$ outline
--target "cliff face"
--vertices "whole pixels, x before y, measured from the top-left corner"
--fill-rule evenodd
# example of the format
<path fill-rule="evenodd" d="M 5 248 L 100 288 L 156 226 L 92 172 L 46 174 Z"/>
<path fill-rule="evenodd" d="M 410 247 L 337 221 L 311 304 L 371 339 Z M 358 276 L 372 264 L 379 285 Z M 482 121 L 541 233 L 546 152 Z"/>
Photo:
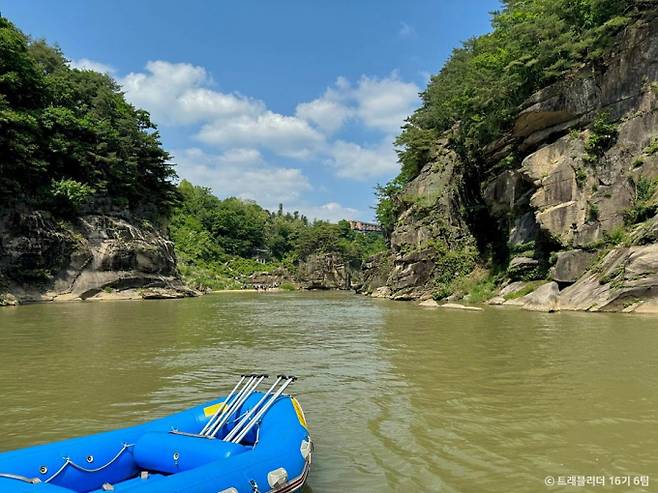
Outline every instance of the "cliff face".
<path fill-rule="evenodd" d="M 485 203 L 487 216 L 496 224 L 500 241 L 493 244 L 507 246 L 506 283 L 545 280 L 552 284 L 524 297 L 498 296 L 494 303 L 512 302 L 536 309 L 654 311 L 658 308 L 658 67 L 658 19 L 648 17 L 623 32 L 603 66 L 552 85 L 533 95 L 520 109 L 513 130 L 486 149 L 480 168 L 493 170 L 479 180 L 478 203 Z M 434 293 L 446 270 L 440 270 L 432 250 L 438 240 L 454 251 L 467 248 L 488 224 L 467 223 L 463 208 L 475 205 L 471 199 L 464 200 L 466 184 L 462 164 L 447 138 L 438 144 L 439 153 L 402 192 L 404 203 L 391 238 L 391 268 L 366 270 L 366 279 L 373 279 L 365 290 L 397 298 L 420 298 Z M 512 154 L 520 164 L 504 170 L 491 165 Z M 515 292 L 520 293 L 525 285 L 517 283 Z"/>
<path fill-rule="evenodd" d="M 365 265 L 363 291 L 400 300 L 414 299 L 431 296 L 446 266 L 440 262 L 445 251 L 462 251 L 475 248 L 475 240 L 462 216 L 461 209 L 464 205 L 464 166 L 456 152 L 450 148 L 450 135 L 446 135 L 436 145 L 430 162 L 424 166 L 419 175 L 406 186 L 399 197 L 401 211 L 390 239 L 391 247 L 390 255 L 381 255 Z"/>
<path fill-rule="evenodd" d="M 84 215 L 70 222 L 57 220 L 48 214 L 37 211 L 11 210 L 0 215 L 0 303 L 9 304 L 42 301 L 62 301 L 80 299 L 119 298 L 150 298 L 179 297 L 196 294 L 183 286 L 178 275 L 173 245 L 163 233 L 145 221 L 138 224 L 133 218 L 104 215 Z"/>

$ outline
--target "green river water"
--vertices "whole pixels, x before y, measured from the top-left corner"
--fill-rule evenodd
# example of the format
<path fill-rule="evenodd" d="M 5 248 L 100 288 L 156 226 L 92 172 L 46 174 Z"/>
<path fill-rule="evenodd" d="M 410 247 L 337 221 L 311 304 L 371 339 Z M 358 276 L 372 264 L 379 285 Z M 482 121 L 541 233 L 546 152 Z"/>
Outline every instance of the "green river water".
<path fill-rule="evenodd" d="M 226 293 L 175 301 L 67 303 L 0 309 L 0 451 L 135 424 L 201 403 L 229 390 L 240 372 L 255 370 L 290 373 L 301 377 L 294 387 L 307 416 L 316 451 L 307 492 L 442 491 L 449 492 L 658 491 L 658 318 L 628 315 L 564 313 L 540 314 L 511 309 L 487 308 L 481 312 L 423 309 L 414 305 L 341 293 Z M 545 476 L 606 476 L 606 486 L 545 486 Z M 649 476 L 650 486 L 610 486 L 610 476 Z"/>

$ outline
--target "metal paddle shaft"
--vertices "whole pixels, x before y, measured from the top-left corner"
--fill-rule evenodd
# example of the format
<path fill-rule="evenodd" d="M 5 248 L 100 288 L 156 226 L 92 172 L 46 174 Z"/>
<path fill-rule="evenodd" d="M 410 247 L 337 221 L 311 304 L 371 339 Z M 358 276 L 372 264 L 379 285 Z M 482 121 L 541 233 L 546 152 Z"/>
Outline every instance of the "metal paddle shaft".
<path fill-rule="evenodd" d="M 229 417 L 239 408 L 241 400 L 244 395 L 248 397 L 253 389 L 258 385 L 261 375 L 255 374 L 251 374 L 249 379 L 238 393 L 233 399 L 230 404 L 221 415 L 218 419 L 206 432 L 206 436 L 211 437 L 212 438 L 223 425 L 227 422 Z"/>
<path fill-rule="evenodd" d="M 239 409 L 263 380 L 269 376 L 263 374 L 258 376 L 247 388 L 238 399 L 235 399 L 229 410 L 223 414 L 221 418 L 217 424 L 207 432 L 208 436 L 215 437 L 218 432 L 227 421 L 229 417 Z"/>
<path fill-rule="evenodd" d="M 215 421 L 219 415 L 226 407 L 229 403 L 235 392 L 245 379 L 247 375 L 243 374 L 238 382 L 228 396 L 223 402 L 223 405 L 219 405 L 217 410 L 203 428 L 199 434 L 204 435 L 207 430 L 211 425 Z"/>
<path fill-rule="evenodd" d="M 225 441 L 229 441 L 238 434 L 241 428 L 258 409 L 261 405 L 274 390 L 278 385 L 283 378 L 283 376 L 279 375 L 276 381 L 267 391 L 255 405 L 242 417 L 238 423 L 223 439 Z"/>
<path fill-rule="evenodd" d="M 217 417 L 210 421 L 204 428 L 204 430 L 201 434 L 205 436 L 209 436 L 210 432 L 212 431 L 224 414 L 230 410 L 233 404 L 245 391 L 258 375 L 254 374 L 247 374 L 243 376 L 248 379 L 247 380 L 239 391 L 234 395 L 232 400 L 229 401 L 228 399 L 224 401 L 224 406 L 222 406 L 217 414 Z"/>
<path fill-rule="evenodd" d="M 257 424 L 269 409 L 276 401 L 278 398 L 289 385 L 296 380 L 297 377 L 281 375 L 279 377 L 286 380 L 277 391 L 256 414 L 242 430 L 238 435 L 231 440 L 234 443 L 240 443 L 251 429 Z"/>

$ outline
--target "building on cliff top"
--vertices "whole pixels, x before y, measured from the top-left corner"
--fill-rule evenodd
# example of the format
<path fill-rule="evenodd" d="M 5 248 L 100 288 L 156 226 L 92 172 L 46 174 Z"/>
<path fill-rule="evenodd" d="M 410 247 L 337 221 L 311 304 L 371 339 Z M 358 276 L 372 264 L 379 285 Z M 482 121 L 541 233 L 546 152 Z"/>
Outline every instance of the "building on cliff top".
<path fill-rule="evenodd" d="M 375 223 L 369 223 L 361 221 L 355 220 L 350 220 L 349 222 L 351 229 L 356 231 L 363 232 L 372 232 L 381 233 L 382 229 L 380 225 Z"/>

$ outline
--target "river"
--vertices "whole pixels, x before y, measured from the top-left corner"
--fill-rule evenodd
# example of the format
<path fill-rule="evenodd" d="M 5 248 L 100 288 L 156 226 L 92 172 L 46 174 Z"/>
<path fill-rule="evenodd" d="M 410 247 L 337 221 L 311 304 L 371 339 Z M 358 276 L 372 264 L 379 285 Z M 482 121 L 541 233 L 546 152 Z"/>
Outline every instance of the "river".
<path fill-rule="evenodd" d="M 558 481 L 561 476 L 649 476 L 650 487 L 577 486 L 573 491 L 656 491 L 658 480 L 658 318 L 633 315 L 565 313 L 542 314 L 492 307 L 480 312 L 424 309 L 414 305 L 335 292 L 313 293 L 225 293 L 175 301 L 95 302 L 24 306 L 0 309 L 0 431 L 0 451 L 143 422 L 205 401 L 230 390 L 240 372 L 255 370 L 290 373 L 300 376 L 293 389 L 304 407 L 316 447 L 308 492 L 436 491 L 453 492 L 541 492 L 561 489 L 543 485 L 547 475 Z"/>

